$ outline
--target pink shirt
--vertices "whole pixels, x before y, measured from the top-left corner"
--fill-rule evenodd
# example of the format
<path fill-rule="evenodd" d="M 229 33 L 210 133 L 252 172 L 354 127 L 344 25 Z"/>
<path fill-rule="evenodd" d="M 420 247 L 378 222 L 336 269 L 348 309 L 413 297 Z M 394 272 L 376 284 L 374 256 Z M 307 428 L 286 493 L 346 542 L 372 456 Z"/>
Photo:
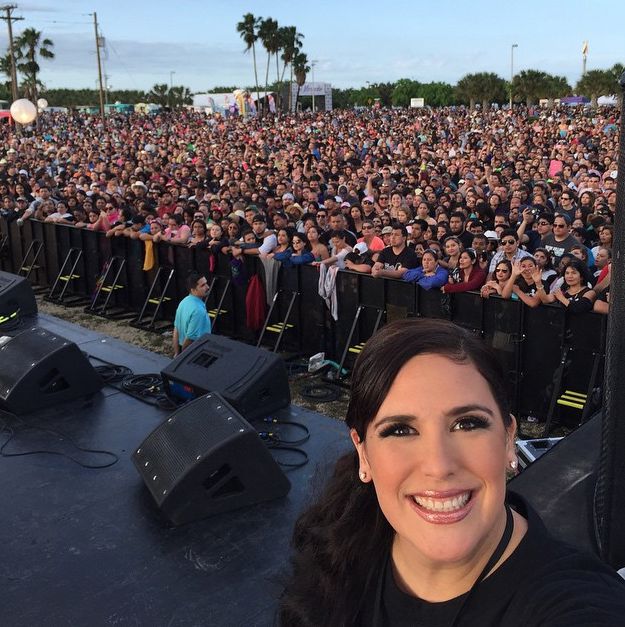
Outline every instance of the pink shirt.
<path fill-rule="evenodd" d="M 384 249 L 385 245 L 382 239 L 375 235 L 373 239 L 367 248 L 371 251 L 378 252 Z M 365 242 L 364 237 L 357 240 L 357 243 L 361 243 Z"/>

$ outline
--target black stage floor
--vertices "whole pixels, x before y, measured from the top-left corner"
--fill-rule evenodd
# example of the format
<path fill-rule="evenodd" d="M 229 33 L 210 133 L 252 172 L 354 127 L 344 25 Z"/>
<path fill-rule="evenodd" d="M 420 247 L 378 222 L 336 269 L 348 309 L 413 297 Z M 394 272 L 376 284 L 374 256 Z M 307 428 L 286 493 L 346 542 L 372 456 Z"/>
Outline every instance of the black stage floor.
<path fill-rule="evenodd" d="M 293 486 L 288 497 L 179 527 L 170 526 L 159 512 L 132 463 L 130 454 L 170 412 L 153 407 L 107 386 L 93 398 L 46 409 L 21 418 L 33 430 L 18 426 L 4 453 L 15 453 L 43 449 L 66 453 L 84 464 L 103 465 L 112 460 L 107 455 L 79 452 L 71 443 L 42 428 L 65 434 L 83 448 L 108 450 L 119 456 L 119 462 L 105 469 L 86 469 L 62 456 L 40 454 L 0 459 L 0 483 L 3 502 L 0 515 L 1 579 L 0 626 L 23 626 L 220 626 L 271 626 L 281 580 L 288 558 L 290 535 L 296 515 L 309 500 L 328 467 L 347 446 L 346 428 L 339 421 L 293 406 L 279 414 L 307 424 L 312 436 L 302 447 L 311 458 L 307 466 L 286 472 Z M 111 362 L 126 365 L 136 373 L 159 372 L 169 359 L 40 313 L 37 324 L 77 343 L 83 351 Z M 4 443 L 9 435 L 5 430 L 0 441 Z"/>

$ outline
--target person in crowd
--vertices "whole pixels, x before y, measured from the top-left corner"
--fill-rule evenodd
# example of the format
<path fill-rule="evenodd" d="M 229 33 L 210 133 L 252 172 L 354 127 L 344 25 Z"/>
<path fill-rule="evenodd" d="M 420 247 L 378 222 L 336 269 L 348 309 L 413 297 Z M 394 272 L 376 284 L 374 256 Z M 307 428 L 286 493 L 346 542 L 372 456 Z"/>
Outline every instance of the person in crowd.
<path fill-rule="evenodd" d="M 449 276 L 448 270 L 440 265 L 440 261 L 435 251 L 428 249 L 424 251 L 421 261 L 421 267 L 413 269 L 407 270 L 402 274 L 402 279 L 407 282 L 413 282 L 417 284 L 422 288 L 426 290 L 439 289 L 447 284 Z"/>
<path fill-rule="evenodd" d="M 301 265 L 312 264 L 315 260 L 310 243 L 305 233 L 297 232 L 293 234 L 291 241 L 291 253 L 288 259 L 282 260 L 282 264 L 287 267 Z"/>
<path fill-rule="evenodd" d="M 205 221 L 200 219 L 194 219 L 191 224 L 191 235 L 187 242 L 187 246 L 202 248 L 207 244 L 207 225 Z M 222 229 L 217 225 L 220 230 Z"/>
<path fill-rule="evenodd" d="M 611 249 L 606 247 L 600 246 L 597 250 L 595 257 L 595 270 L 593 274 L 594 278 L 598 279 L 602 271 L 611 263 L 612 257 L 612 253 Z"/>
<path fill-rule="evenodd" d="M 458 238 L 450 235 L 451 236 L 446 237 L 443 243 L 445 254 L 444 258 L 440 260 L 440 265 L 445 268 L 450 272 L 457 268 L 461 252 L 463 251 L 463 246 Z"/>
<path fill-rule="evenodd" d="M 553 232 L 547 235 L 542 238 L 540 246 L 547 249 L 551 253 L 554 264 L 557 264 L 565 253 L 571 252 L 571 248 L 578 243 L 574 236 L 570 232 L 570 220 L 567 215 L 560 214 L 556 214 L 553 224 Z"/>
<path fill-rule="evenodd" d="M 502 259 L 495 267 L 493 274 L 493 278 L 487 281 L 482 287 L 480 291 L 482 297 L 485 298 L 494 295 L 502 296 L 505 287 L 511 275 L 512 269 L 512 263 L 507 259 Z M 511 297 L 517 297 L 514 293 Z"/>
<path fill-rule="evenodd" d="M 347 243 L 347 232 L 343 230 L 339 230 L 337 231 L 331 231 L 330 241 L 331 247 L 330 256 L 326 259 L 319 262 L 314 262 L 315 265 L 320 265 L 331 266 L 336 265 L 341 270 L 345 270 L 345 259 L 348 253 L 352 252 L 353 248 Z"/>
<path fill-rule="evenodd" d="M 206 277 L 195 271 L 191 271 L 186 280 L 188 294 L 179 304 L 176 311 L 172 338 L 173 354 L 175 358 L 196 340 L 211 332 L 211 323 L 204 300 L 208 292 L 208 283 Z"/>
<path fill-rule="evenodd" d="M 385 245 L 382 239 L 375 234 L 374 221 L 367 219 L 363 220 L 361 225 L 362 237 L 359 238 L 357 243 L 364 243 L 369 251 L 378 252 L 384 249 Z"/>
<path fill-rule="evenodd" d="M 382 278 L 392 278 L 401 279 L 407 270 L 418 267 L 418 259 L 414 251 L 407 246 L 407 238 L 408 234 L 405 226 L 396 223 L 394 227 L 389 227 L 391 231 L 389 239 L 390 244 L 379 253 L 371 270 L 372 276 Z"/>
<path fill-rule="evenodd" d="M 551 255 L 547 249 L 538 247 L 534 253 L 534 258 L 538 267 L 541 271 L 542 283 L 548 293 L 552 284 L 558 277 L 558 274 L 553 266 Z"/>
<path fill-rule="evenodd" d="M 469 248 L 460 253 L 457 266 L 449 275 L 448 283 L 442 286 L 441 289 L 444 293 L 456 293 L 481 289 L 486 279 L 486 273 L 480 266 L 476 252 L 473 249 Z"/>
<path fill-rule="evenodd" d="M 311 226 L 306 233 L 314 259 L 314 261 L 319 262 L 325 260 L 330 256 L 328 249 L 320 240 L 321 230 L 320 232 L 321 227 L 317 226 Z"/>
<path fill-rule="evenodd" d="M 540 269 L 535 268 L 534 280 L 537 292 L 542 303 L 559 303 L 572 313 L 584 313 L 592 310 L 596 294 L 589 286 L 591 278 L 586 264 L 578 259 L 571 259 L 564 268 L 563 276 L 564 280 L 563 289 L 557 289 L 552 293 L 546 293 L 540 278 Z"/>
<path fill-rule="evenodd" d="M 532 256 L 528 252 L 519 247 L 519 240 L 517 232 L 509 227 L 502 230 L 500 238 L 500 248 L 493 256 L 490 263 L 489 272 L 489 279 L 493 278 L 494 269 L 500 261 L 505 259 L 512 264 L 522 258 Z"/>
<path fill-rule="evenodd" d="M 263 257 L 276 259 L 278 262 L 288 258 L 292 254 L 291 245 L 291 237 L 290 232 L 287 228 L 283 228 L 278 230 L 276 238 L 276 245 L 274 249 L 267 253 L 259 255 Z"/>
<path fill-rule="evenodd" d="M 538 288 L 534 279 L 534 275 L 539 269 L 534 257 L 526 257 L 512 264 L 510 276 L 500 295 L 507 300 L 514 296 L 528 306 L 534 308 L 541 304 L 541 300 L 538 294 Z"/>
<path fill-rule="evenodd" d="M 505 627 L 515 625 L 594 625 L 605 627 L 619 624 L 625 608 L 625 584 L 617 573 L 589 554 L 579 551 L 552 536 L 527 502 L 506 487 L 506 476 L 519 470 L 515 447 L 516 425 L 506 394 L 508 386 L 498 359 L 476 335 L 443 319 L 400 320 L 386 325 L 367 342 L 355 364 L 346 422 L 354 449 L 340 457 L 321 495 L 300 515 L 293 532 L 291 570 L 280 601 L 279 622 L 283 627 L 306 625 L 356 625 L 381 627 L 393 625 L 479 625 L 483 627 Z"/>

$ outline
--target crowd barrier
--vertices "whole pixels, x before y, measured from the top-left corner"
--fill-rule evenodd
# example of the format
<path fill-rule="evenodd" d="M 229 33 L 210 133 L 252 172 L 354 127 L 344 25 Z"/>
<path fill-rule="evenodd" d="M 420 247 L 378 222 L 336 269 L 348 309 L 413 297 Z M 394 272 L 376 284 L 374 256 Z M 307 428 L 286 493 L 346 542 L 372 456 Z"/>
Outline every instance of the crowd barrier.
<path fill-rule="evenodd" d="M 556 403 L 565 390 L 588 396 L 602 386 L 607 317 L 594 313 L 570 315 L 559 305 L 545 305 L 532 309 L 515 300 L 505 300 L 495 296 L 484 300 L 475 292 L 461 293 L 443 299 L 439 290 L 426 291 L 413 284 L 345 271 L 338 272 L 336 284 L 339 316 L 335 323 L 318 291 L 319 270 L 314 265 L 280 269 L 278 280 L 278 294 L 271 322 L 285 321 L 290 296 L 294 291 L 298 294 L 289 316 L 283 347 L 310 355 L 320 351 L 338 362 L 344 355 L 349 363 L 379 324 L 404 317 L 445 317 L 477 334 L 495 350 L 506 372 L 513 411 L 518 414 L 543 417 L 557 410 Z M 123 258 L 125 263 L 112 297 L 116 306 L 137 314 L 144 305 L 159 268 L 173 268 L 174 272 L 165 295 L 165 278 L 153 294 L 163 298 L 159 317 L 172 322 L 177 304 L 186 294 L 185 278 L 189 270 L 196 269 L 205 274 L 213 286 L 207 305 L 209 309 L 221 308 L 216 332 L 247 341 L 255 341 L 260 330 L 247 327 L 246 297 L 247 279 L 257 273 L 262 273 L 262 264 L 257 258 L 245 256 L 244 277 L 233 280 L 229 257 L 220 254 L 211 262 L 209 252 L 163 242 L 153 246 L 153 262 L 147 263 L 145 244 L 139 240 L 122 237 L 107 238 L 104 233 L 30 220 L 21 226 L 1 220 L 0 229 L 4 244 L 0 261 L 2 269 L 29 276 L 32 285 L 50 291 L 72 247 L 83 251 L 69 287 L 72 294 L 93 300 L 102 272 L 113 257 Z M 32 259 L 39 242 L 42 246 L 38 258 Z"/>

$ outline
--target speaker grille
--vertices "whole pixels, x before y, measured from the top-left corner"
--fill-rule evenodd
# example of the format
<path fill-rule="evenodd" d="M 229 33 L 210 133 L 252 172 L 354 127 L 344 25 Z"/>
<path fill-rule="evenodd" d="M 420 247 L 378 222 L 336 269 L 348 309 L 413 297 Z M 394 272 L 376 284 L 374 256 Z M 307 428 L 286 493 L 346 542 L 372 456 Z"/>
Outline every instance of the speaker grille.
<path fill-rule="evenodd" d="M 157 429 L 148 436 L 136 453 L 138 459 L 145 469 L 146 474 L 150 477 L 162 495 L 163 490 L 169 491 L 182 474 L 195 465 L 202 457 L 210 455 L 216 444 L 222 443 L 247 431 L 251 431 L 249 426 L 231 406 L 222 399 L 212 394 L 208 394 L 203 397 L 205 402 L 194 402 L 184 406 L 169 418 Z M 185 416 L 178 418 L 183 411 Z"/>

